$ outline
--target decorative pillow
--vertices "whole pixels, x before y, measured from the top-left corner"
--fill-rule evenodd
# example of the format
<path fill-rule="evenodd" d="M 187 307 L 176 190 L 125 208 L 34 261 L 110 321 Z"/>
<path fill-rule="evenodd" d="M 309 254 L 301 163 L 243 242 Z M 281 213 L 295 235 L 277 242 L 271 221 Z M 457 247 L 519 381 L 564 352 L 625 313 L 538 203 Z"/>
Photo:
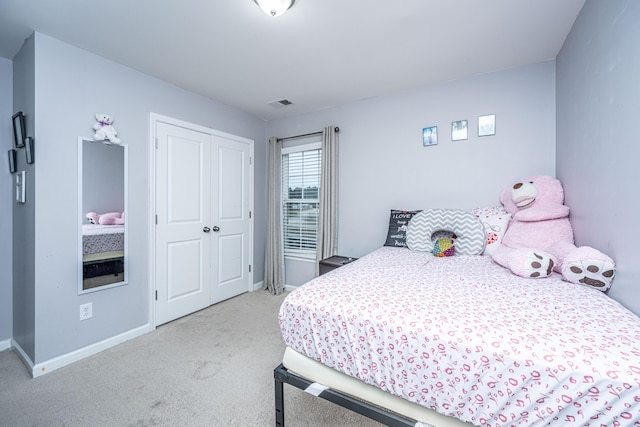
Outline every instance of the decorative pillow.
<path fill-rule="evenodd" d="M 470 210 L 483 224 L 487 238 L 486 246 L 483 255 L 487 255 L 489 256 L 499 247 L 508 226 L 512 215 L 506 211 L 502 206 L 497 206 L 493 207 L 481 207 Z"/>
<path fill-rule="evenodd" d="M 486 242 L 484 227 L 477 217 L 470 213 L 462 210 L 440 209 L 428 209 L 414 215 L 409 223 L 406 238 L 407 245 L 412 251 L 427 252 L 433 252 L 434 244 L 432 237 L 435 232 L 442 230 L 451 232 L 456 235 L 455 248 L 456 255 L 478 255 L 483 252 Z"/>
<path fill-rule="evenodd" d="M 406 234 L 408 223 L 413 216 L 420 211 L 391 210 L 391 211 L 387 236 L 384 246 L 406 247 Z"/>
<path fill-rule="evenodd" d="M 443 237 L 437 239 L 434 245 L 433 254 L 437 257 L 446 257 L 455 256 L 454 238 Z"/>

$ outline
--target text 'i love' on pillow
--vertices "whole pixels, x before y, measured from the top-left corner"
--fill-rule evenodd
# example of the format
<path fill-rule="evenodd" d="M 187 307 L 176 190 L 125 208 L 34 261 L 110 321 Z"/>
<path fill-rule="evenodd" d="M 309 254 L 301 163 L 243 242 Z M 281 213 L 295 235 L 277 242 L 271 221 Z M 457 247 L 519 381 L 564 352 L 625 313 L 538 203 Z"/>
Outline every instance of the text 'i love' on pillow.
<path fill-rule="evenodd" d="M 406 234 L 408 223 L 413 216 L 420 211 L 393 210 L 392 208 L 390 215 L 387 236 L 384 246 L 406 247 Z"/>

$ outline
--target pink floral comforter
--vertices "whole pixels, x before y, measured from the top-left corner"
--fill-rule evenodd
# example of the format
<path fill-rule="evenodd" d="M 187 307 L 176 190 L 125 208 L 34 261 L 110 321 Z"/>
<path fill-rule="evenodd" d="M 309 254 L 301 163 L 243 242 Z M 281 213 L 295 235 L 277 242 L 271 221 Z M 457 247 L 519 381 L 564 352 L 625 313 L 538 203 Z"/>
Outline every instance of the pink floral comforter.
<path fill-rule="evenodd" d="M 317 278 L 294 291 L 285 300 L 280 311 L 280 324 L 285 343 L 297 351 L 328 366 L 396 395 L 444 414 L 481 426 L 640 426 L 640 319 L 600 291 L 561 281 L 559 277 L 537 280 L 519 278 L 493 263 L 489 257 L 463 256 L 440 258 L 402 248 L 384 247 L 356 261 Z"/>
<path fill-rule="evenodd" d="M 122 251 L 124 248 L 124 225 L 111 225 L 85 224 L 82 228 L 83 254 L 90 254 L 114 251 Z"/>

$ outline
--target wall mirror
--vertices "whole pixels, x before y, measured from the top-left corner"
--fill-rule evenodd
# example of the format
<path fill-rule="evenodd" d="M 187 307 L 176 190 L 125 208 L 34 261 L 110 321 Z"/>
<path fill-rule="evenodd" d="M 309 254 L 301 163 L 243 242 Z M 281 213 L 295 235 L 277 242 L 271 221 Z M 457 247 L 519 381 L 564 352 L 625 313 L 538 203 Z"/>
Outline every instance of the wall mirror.
<path fill-rule="evenodd" d="M 78 167 L 79 245 L 78 290 L 79 294 L 102 290 L 127 284 L 128 274 L 128 225 L 126 217 L 127 210 L 128 168 L 128 146 L 111 144 L 107 141 L 96 141 L 87 137 L 79 137 L 78 142 Z"/>

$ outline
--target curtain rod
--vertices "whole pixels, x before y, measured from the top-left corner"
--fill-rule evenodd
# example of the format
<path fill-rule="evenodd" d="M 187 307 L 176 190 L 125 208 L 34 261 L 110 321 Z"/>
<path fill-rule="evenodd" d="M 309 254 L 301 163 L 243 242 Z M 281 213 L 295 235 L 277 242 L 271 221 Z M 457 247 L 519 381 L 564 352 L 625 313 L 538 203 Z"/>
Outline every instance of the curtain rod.
<path fill-rule="evenodd" d="M 302 138 L 312 136 L 318 135 L 322 135 L 324 131 L 317 131 L 319 132 L 315 132 L 304 134 L 292 136 L 282 138 L 278 138 L 277 141 L 280 142 L 287 140 Z M 339 132 L 339 127 L 335 127 L 335 132 Z"/>

